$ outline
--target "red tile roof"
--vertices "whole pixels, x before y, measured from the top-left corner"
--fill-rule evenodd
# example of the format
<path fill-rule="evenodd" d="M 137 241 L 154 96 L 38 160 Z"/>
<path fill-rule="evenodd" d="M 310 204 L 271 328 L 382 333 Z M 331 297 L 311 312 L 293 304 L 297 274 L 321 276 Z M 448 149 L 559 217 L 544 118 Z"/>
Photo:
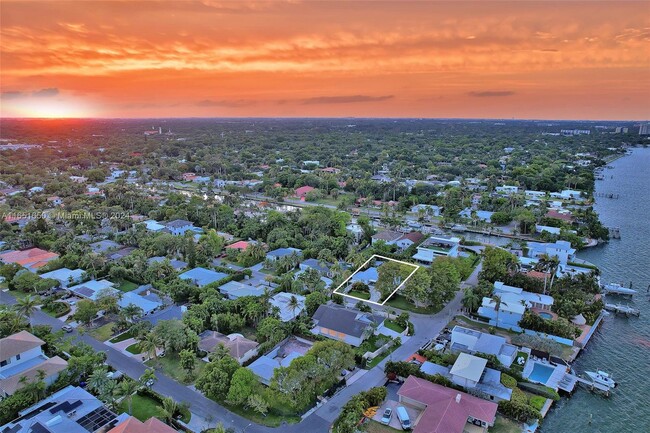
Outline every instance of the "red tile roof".
<path fill-rule="evenodd" d="M 424 239 L 424 235 L 422 233 L 415 231 L 411 232 L 403 235 L 400 239 L 408 239 L 415 243 L 416 243 Z"/>
<path fill-rule="evenodd" d="M 177 433 L 177 431 L 171 427 L 154 417 L 150 418 L 146 421 L 142 422 L 132 416 L 108 431 L 107 433 Z"/>
<path fill-rule="evenodd" d="M 496 403 L 484 400 L 466 393 L 442 386 L 410 375 L 398 392 L 399 396 L 414 400 L 426 405 L 425 409 L 413 431 L 417 433 L 463 433 L 469 416 L 489 423 L 494 422 L 498 407 Z"/>
<path fill-rule="evenodd" d="M 573 216 L 569 213 L 562 213 L 555 210 L 549 210 L 545 216 L 550 218 L 559 219 L 568 222 L 573 222 L 574 220 Z"/>
<path fill-rule="evenodd" d="M 297 188 L 295 191 L 295 195 L 299 197 L 303 197 L 304 196 L 308 193 L 316 189 L 310 186 L 302 186 L 304 187 Z"/>
<path fill-rule="evenodd" d="M 227 246 L 226 249 L 235 249 L 242 250 L 246 249 L 249 245 L 249 243 L 245 241 L 239 241 Z"/>
<path fill-rule="evenodd" d="M 16 263 L 23 266 L 29 264 L 43 263 L 39 266 L 32 266 L 35 267 L 40 267 L 48 261 L 59 257 L 58 254 L 49 252 L 38 248 L 33 248 L 25 250 L 8 252 L 0 255 L 0 261 L 7 263 Z"/>

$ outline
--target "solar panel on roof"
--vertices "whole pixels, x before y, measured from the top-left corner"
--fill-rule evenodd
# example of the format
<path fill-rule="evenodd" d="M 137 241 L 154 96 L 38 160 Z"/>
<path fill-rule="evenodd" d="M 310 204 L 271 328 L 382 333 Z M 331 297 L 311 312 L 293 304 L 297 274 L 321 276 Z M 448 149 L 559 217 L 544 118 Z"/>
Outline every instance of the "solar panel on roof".
<path fill-rule="evenodd" d="M 53 414 L 59 411 L 63 411 L 66 413 L 68 413 L 74 409 L 82 405 L 82 402 L 79 400 L 77 400 L 73 402 L 66 401 L 50 409 L 50 413 Z"/>
<path fill-rule="evenodd" d="M 77 423 L 89 432 L 93 433 L 110 422 L 116 418 L 117 416 L 103 406 L 92 411 L 78 420 Z"/>
<path fill-rule="evenodd" d="M 91 296 L 95 293 L 94 290 L 84 286 L 85 287 L 83 287 L 76 289 L 76 292 L 84 296 L 89 297 L 93 297 Z"/>
<path fill-rule="evenodd" d="M 31 426 L 31 432 L 34 433 L 50 433 L 50 431 L 44 426 L 41 423 L 37 422 Z"/>
<path fill-rule="evenodd" d="M 19 422 L 23 420 L 31 418 L 36 415 L 46 410 L 51 407 L 56 405 L 56 402 L 48 402 L 43 405 L 31 411 L 16 419 L 14 422 Z"/>
<path fill-rule="evenodd" d="M 15 433 L 19 431 L 23 427 L 19 424 L 17 424 L 10 428 L 8 427 L 3 430 L 2 429 L 2 433 Z"/>

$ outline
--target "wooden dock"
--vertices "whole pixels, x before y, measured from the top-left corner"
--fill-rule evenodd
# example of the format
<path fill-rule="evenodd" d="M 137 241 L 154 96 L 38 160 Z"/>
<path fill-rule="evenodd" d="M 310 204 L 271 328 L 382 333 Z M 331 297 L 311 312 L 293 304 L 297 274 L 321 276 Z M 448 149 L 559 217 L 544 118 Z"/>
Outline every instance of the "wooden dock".
<path fill-rule="evenodd" d="M 567 373 L 562 380 L 558 383 L 558 388 L 562 390 L 570 393 L 574 391 L 577 385 L 579 384 L 594 392 L 598 392 L 603 394 L 609 396 L 610 392 L 610 388 L 607 386 L 596 382 L 590 379 L 583 378 L 575 375 Z"/>
<path fill-rule="evenodd" d="M 616 314 L 623 314 L 627 316 L 640 316 L 640 310 L 628 306 L 617 304 L 609 304 L 609 303 L 604 306 L 605 310 L 613 312 Z"/>
<path fill-rule="evenodd" d="M 608 227 L 609 236 L 610 238 L 615 239 L 621 239 L 620 228 L 618 227 L 610 227 L 609 229 Z"/>

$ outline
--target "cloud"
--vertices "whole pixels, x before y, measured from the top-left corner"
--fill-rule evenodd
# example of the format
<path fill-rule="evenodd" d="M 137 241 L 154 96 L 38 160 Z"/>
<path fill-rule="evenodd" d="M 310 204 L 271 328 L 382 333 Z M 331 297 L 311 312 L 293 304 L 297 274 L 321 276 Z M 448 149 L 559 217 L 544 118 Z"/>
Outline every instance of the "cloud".
<path fill-rule="evenodd" d="M 218 107 L 235 108 L 249 106 L 254 105 L 257 101 L 247 100 L 203 100 L 196 103 L 197 106 L 202 107 Z"/>
<path fill-rule="evenodd" d="M 0 96 L 1 99 L 9 100 L 12 99 L 16 99 L 24 97 L 26 95 L 22 92 L 16 91 L 8 91 L 6 92 L 2 92 Z"/>
<path fill-rule="evenodd" d="M 469 95 L 473 97 L 503 97 L 512 96 L 516 93 L 513 91 L 471 91 L 473 92 L 469 92 Z"/>
<path fill-rule="evenodd" d="M 317 97 L 300 100 L 304 105 L 318 104 L 342 104 L 355 103 L 374 102 L 378 102 L 393 99 L 394 95 L 375 96 L 363 95 L 352 95 L 348 96 L 341 96 L 321 97 Z"/>
<path fill-rule="evenodd" d="M 34 97 L 53 97 L 58 95 L 59 93 L 59 89 L 57 88 L 46 88 L 38 91 L 33 92 L 32 95 Z"/>

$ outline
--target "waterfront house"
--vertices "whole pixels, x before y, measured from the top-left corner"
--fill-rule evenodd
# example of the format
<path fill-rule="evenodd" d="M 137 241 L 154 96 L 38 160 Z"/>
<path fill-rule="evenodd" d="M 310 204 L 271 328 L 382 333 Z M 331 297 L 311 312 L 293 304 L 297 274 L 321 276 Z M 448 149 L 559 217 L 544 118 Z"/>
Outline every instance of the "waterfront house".
<path fill-rule="evenodd" d="M 25 377 L 29 383 L 37 380 L 40 371 L 45 372 L 44 383 L 49 386 L 58 378 L 59 373 L 67 367 L 67 362 L 59 356 L 48 358 L 41 348 L 46 342 L 26 331 L 22 331 L 0 339 L 0 398 L 12 395 L 24 386 L 20 379 Z"/>
<path fill-rule="evenodd" d="M 502 299 L 497 312 L 495 301 L 487 296 L 483 298 L 481 307 L 477 310 L 479 315 L 490 319 L 490 323 L 498 327 L 507 328 L 517 328 L 519 322 L 528 308 L 533 308 L 545 311 L 550 311 L 554 301 L 552 296 L 529 292 L 517 287 L 505 285 L 503 282 L 494 282 L 493 294 L 497 295 Z"/>
<path fill-rule="evenodd" d="M 413 258 L 420 263 L 427 265 L 430 265 L 436 257 L 457 257 L 460 243 L 460 239 L 456 237 L 438 235 L 430 237 L 417 247 L 417 251 Z"/>
<path fill-rule="evenodd" d="M 574 261 L 576 250 L 571 247 L 571 242 L 560 240 L 553 243 L 547 243 L 529 242 L 527 245 L 528 257 L 537 259 L 541 256 L 546 255 L 549 257 L 556 257 L 561 265 L 567 265 L 569 261 Z"/>
<path fill-rule="evenodd" d="M 365 339 L 371 335 L 374 329 L 381 327 L 385 319 L 383 316 L 366 313 L 336 305 L 321 305 L 313 316 L 313 320 L 316 326 L 312 329 L 312 333 L 347 343 L 358 348 Z"/>
<path fill-rule="evenodd" d="M 409 376 L 397 392 L 400 403 L 406 406 L 410 406 L 422 411 L 421 416 L 411 421 L 415 423 L 413 433 L 462 433 L 466 432 L 481 433 L 486 433 L 489 427 L 493 426 L 496 419 L 497 403 L 484 400 L 466 393 L 442 386 L 414 376 Z"/>
<path fill-rule="evenodd" d="M 457 325 L 452 330 L 450 348 L 452 352 L 463 352 L 471 354 L 482 353 L 488 355 L 494 355 L 505 366 L 509 368 L 516 358 L 517 350 L 516 346 L 509 344 L 504 337 L 481 332 Z"/>

